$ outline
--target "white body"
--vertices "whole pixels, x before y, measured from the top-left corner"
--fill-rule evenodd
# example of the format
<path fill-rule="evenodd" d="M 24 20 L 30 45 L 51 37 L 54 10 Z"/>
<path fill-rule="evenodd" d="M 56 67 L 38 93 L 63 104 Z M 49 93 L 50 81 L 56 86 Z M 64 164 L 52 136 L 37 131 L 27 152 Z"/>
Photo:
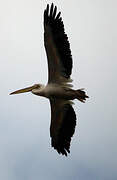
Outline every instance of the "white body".
<path fill-rule="evenodd" d="M 47 84 L 46 86 L 42 85 L 41 84 L 41 88 L 35 89 L 32 90 L 32 93 L 36 95 L 41 96 L 48 98 L 52 99 L 50 98 L 63 99 L 72 100 L 76 98 L 76 91 L 71 89 L 72 88 L 65 87 L 61 85 L 55 84 Z"/>

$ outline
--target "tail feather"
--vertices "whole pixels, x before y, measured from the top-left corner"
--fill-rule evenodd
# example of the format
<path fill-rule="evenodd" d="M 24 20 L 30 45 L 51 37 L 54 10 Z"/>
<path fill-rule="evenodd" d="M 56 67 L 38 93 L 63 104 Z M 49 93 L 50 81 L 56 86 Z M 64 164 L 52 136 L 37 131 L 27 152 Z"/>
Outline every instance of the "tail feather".
<path fill-rule="evenodd" d="M 84 90 L 85 89 L 79 89 L 77 90 L 76 91 L 76 95 L 77 97 L 76 98 L 80 101 L 84 103 L 85 103 L 86 98 L 89 98 L 86 94 Z"/>

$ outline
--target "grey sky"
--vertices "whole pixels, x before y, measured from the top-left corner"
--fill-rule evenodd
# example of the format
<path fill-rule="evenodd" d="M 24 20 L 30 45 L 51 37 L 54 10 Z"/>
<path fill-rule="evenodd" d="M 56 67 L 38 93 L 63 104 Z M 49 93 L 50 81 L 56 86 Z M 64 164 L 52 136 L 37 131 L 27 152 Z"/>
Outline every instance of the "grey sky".
<path fill-rule="evenodd" d="M 28 0 L 5 0 L 0 2 L 0 59 L 1 63 L 0 68 L 0 80 L 1 86 L 0 101 L 1 99 L 0 108 L 0 179 L 5 180 L 46 180 L 50 179 L 55 180 L 115 180 L 117 179 L 117 127 L 117 114 L 116 110 L 117 104 L 116 99 L 117 85 L 116 81 L 117 53 L 117 2 L 113 0 L 77 0 L 67 1 L 63 0 L 57 1 L 53 0 L 55 4 L 62 13 L 63 20 L 65 25 L 65 30 L 68 35 L 71 46 L 74 64 L 72 77 L 74 81 L 73 83 L 75 88 L 80 88 L 85 87 L 90 98 L 84 105 L 76 101 L 74 106 L 77 116 L 77 125 L 75 134 L 72 140 L 71 149 L 71 153 L 67 158 L 59 155 L 50 145 L 49 129 L 50 123 L 50 109 L 48 100 L 30 94 L 25 94 L 14 96 L 7 95 L 14 90 L 28 86 L 37 83 L 47 83 L 47 64 L 45 51 L 43 41 L 43 13 L 47 3 L 51 3 L 52 1 Z"/>

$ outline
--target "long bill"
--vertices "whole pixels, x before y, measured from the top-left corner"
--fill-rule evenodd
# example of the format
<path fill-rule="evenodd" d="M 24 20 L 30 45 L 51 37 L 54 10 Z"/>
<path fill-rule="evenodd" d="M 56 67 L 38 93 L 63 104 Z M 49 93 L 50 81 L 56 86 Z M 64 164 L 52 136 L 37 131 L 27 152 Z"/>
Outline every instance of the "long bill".
<path fill-rule="evenodd" d="M 14 91 L 15 92 L 10 93 L 10 95 L 17 94 L 24 93 L 32 91 L 33 88 L 34 90 L 35 86 L 32 86 L 18 90 Z"/>

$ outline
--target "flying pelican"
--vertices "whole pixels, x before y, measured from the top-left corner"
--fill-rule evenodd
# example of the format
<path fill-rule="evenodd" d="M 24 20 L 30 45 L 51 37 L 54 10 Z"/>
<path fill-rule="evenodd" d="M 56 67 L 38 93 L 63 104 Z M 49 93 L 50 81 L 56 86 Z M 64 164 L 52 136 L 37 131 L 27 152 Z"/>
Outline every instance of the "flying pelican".
<path fill-rule="evenodd" d="M 66 36 L 64 29 L 64 25 L 61 16 L 61 12 L 57 13 L 57 7 L 52 3 L 50 8 L 48 4 L 44 12 L 44 43 L 47 56 L 48 64 L 48 82 L 46 86 L 42 84 L 36 84 L 30 87 L 24 88 L 11 93 L 10 95 L 15 94 L 24 93 L 29 91 L 38 96 L 42 96 L 48 98 L 50 102 L 51 110 L 51 123 L 50 128 L 51 144 L 57 151 L 60 154 L 67 156 L 67 153 L 70 153 L 70 146 L 71 138 L 73 135 L 75 131 L 76 121 L 76 115 L 72 106 L 73 103 L 72 100 L 77 99 L 82 102 L 85 102 L 86 98 L 88 98 L 88 97 L 83 89 L 73 90 L 71 84 L 72 80 L 70 77 L 72 70 L 72 57 L 71 53 L 70 46 L 67 35 Z"/>

